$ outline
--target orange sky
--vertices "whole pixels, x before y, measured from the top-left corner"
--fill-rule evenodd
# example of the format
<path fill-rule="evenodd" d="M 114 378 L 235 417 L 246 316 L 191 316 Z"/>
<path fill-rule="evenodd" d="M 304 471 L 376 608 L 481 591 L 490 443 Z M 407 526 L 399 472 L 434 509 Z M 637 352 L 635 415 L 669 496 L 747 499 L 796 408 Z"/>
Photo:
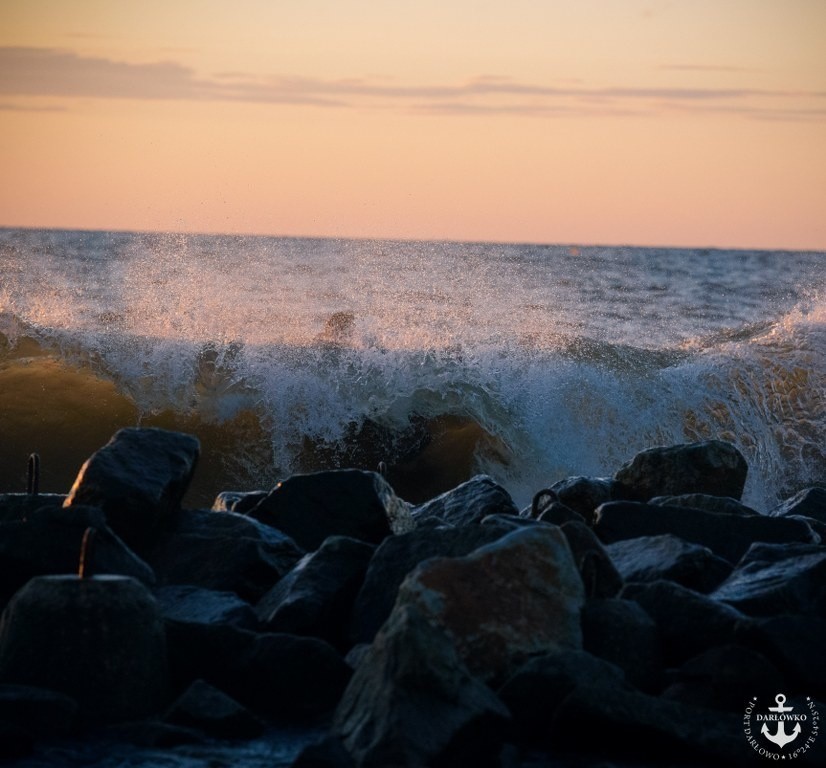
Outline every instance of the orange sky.
<path fill-rule="evenodd" d="M 826 249 L 826 2 L 818 0 L 515 0 L 505 2 L 366 0 L 141 0 L 1 0 L 0 13 L 0 225 L 514 241 Z"/>

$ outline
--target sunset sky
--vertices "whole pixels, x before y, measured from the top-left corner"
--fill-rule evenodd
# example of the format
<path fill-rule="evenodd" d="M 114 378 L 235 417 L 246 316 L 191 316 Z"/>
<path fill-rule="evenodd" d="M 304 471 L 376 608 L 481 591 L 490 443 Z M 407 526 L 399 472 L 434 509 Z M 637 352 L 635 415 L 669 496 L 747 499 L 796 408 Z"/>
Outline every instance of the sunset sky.
<path fill-rule="evenodd" d="M 820 0 L 418 0 L 0 0 L 0 226 L 260 233 L 319 236 L 826 249 L 826 1 Z"/>

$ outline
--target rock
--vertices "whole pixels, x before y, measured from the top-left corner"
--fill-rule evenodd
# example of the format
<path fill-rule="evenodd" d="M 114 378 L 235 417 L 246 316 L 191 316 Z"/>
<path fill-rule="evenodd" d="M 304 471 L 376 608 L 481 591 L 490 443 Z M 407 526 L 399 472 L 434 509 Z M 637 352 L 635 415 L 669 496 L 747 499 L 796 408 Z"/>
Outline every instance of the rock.
<path fill-rule="evenodd" d="M 621 488 L 617 482 L 609 478 L 601 478 L 574 476 L 560 481 L 551 486 L 550 490 L 555 493 L 559 502 L 581 515 L 588 524 L 593 524 L 595 510 L 602 504 L 623 497 Z"/>
<path fill-rule="evenodd" d="M 510 532 L 510 527 L 492 524 L 474 525 L 453 528 L 435 527 L 418 528 L 413 531 L 386 539 L 376 550 L 371 560 L 362 586 L 354 604 L 350 628 L 350 638 L 353 643 L 371 642 L 381 626 L 391 613 L 400 586 L 406 576 L 421 562 L 432 557 L 457 557 L 466 555 L 478 548 L 494 541 Z"/>
<path fill-rule="evenodd" d="M 610 688 L 628 688 L 624 672 L 617 666 L 584 651 L 564 651 L 531 658 L 508 679 L 498 692 L 501 699 L 511 713 L 521 739 L 530 743 L 540 743 L 547 740 L 550 725 L 557 709 L 567 696 L 580 685 L 598 684 Z"/>
<path fill-rule="evenodd" d="M 736 447 L 729 443 L 717 440 L 710 440 L 704 442 L 652 448 L 637 454 L 633 459 L 618 470 L 613 478 L 624 485 L 639 500 L 646 501 L 657 496 L 692 494 L 699 493 L 741 499 L 748 468 L 745 459 Z"/>
<path fill-rule="evenodd" d="M 72 698 L 56 691 L 40 688 L 20 685 L 0 684 L 0 723 L 18 729 L 34 742 L 68 737 L 74 729 L 78 710 L 78 703 Z"/>
<path fill-rule="evenodd" d="M 329 735 L 322 740 L 304 748 L 290 766 L 290 768 L 355 768 L 355 764 L 351 756 L 342 743 L 337 737 Z"/>
<path fill-rule="evenodd" d="M 625 582 L 648 582 L 660 580 L 670 580 L 701 593 L 711 592 L 729 576 L 733 569 L 729 562 L 715 555 L 706 547 L 690 543 L 670 534 L 649 536 L 619 541 L 606 546 L 607 552 Z"/>
<path fill-rule="evenodd" d="M 429 517 L 436 517 L 444 523 L 455 526 L 460 526 L 478 523 L 490 515 L 502 514 L 519 516 L 519 511 L 507 491 L 487 475 L 477 475 L 453 489 L 413 509 L 412 514 L 415 521 Z"/>
<path fill-rule="evenodd" d="M 662 694 L 666 698 L 704 708 L 735 712 L 744 710 L 744 692 L 748 691 L 747 697 L 773 697 L 777 691 L 786 690 L 785 681 L 782 675 L 762 654 L 742 645 L 731 644 L 714 648 L 684 663 L 676 673 L 675 680 Z"/>
<path fill-rule="evenodd" d="M 668 506 L 687 507 L 706 511 L 726 514 L 755 515 L 760 513 L 733 498 L 716 496 L 705 494 L 695 493 L 689 494 L 653 497 L 648 503 L 658 506 Z"/>
<path fill-rule="evenodd" d="M 669 534 L 708 548 L 715 554 L 735 564 L 754 542 L 786 543 L 791 542 L 816 543 L 817 537 L 808 525 L 799 520 L 714 513 L 691 508 L 659 506 L 634 502 L 610 502 L 599 507 L 594 531 L 606 545 L 628 539 Z"/>
<path fill-rule="evenodd" d="M 194 472 L 200 450 L 198 439 L 190 435 L 153 428 L 126 428 L 117 432 L 106 446 L 100 449 L 84 463 L 64 504 L 67 508 L 82 505 L 97 507 L 104 511 L 109 527 L 130 546 L 139 551 L 157 537 L 165 521 L 180 505 Z"/>
<path fill-rule="evenodd" d="M 826 488 L 820 487 L 813 487 L 802 490 L 770 511 L 769 515 L 775 517 L 800 516 L 812 518 L 826 525 Z"/>
<path fill-rule="evenodd" d="M 633 600 L 615 599 L 589 600 L 583 608 L 581 616 L 584 649 L 594 656 L 611 663 L 624 671 L 626 679 L 635 687 L 646 692 L 657 692 L 661 687 L 664 673 L 657 625 L 644 609 Z"/>
<path fill-rule="evenodd" d="M 581 648 L 580 610 L 585 598 L 583 586 L 565 537 L 559 529 L 548 526 L 535 526 L 518 530 L 463 557 L 431 559 L 419 565 L 405 580 L 399 589 L 396 606 L 413 605 L 430 621 L 444 629 L 471 672 L 487 682 L 502 682 L 531 655 Z"/>
<path fill-rule="evenodd" d="M 244 514 L 250 511 L 268 495 L 267 491 L 260 490 L 251 492 L 241 492 L 225 491 L 218 494 L 211 508 L 212 512 L 233 512 L 239 514 Z"/>
<path fill-rule="evenodd" d="M 323 715 L 335 707 L 352 674 L 352 670 L 329 644 L 319 639 L 276 633 L 258 634 L 224 624 L 199 624 L 167 621 L 167 635 L 170 669 L 174 685 L 180 690 L 198 679 L 203 679 L 256 713 L 284 720 L 295 720 Z"/>
<path fill-rule="evenodd" d="M 197 680 L 168 708 L 163 720 L 172 725 L 199 730 L 213 738 L 236 739 L 248 739 L 258 737 L 263 731 L 263 725 L 244 707 L 221 691 L 202 680 Z"/>
<path fill-rule="evenodd" d="M 350 647 L 347 641 L 348 625 L 353 604 L 361 586 L 374 550 L 373 546 L 358 540 L 341 536 L 334 536 L 325 540 L 319 549 L 304 556 L 257 604 L 256 612 L 261 625 L 269 631 L 320 637 L 338 648 Z"/>
<path fill-rule="evenodd" d="M 0 523 L 23 521 L 32 513 L 44 507 L 61 508 L 66 497 L 61 494 L 0 493 Z"/>
<path fill-rule="evenodd" d="M 796 613 L 826 618 L 826 547 L 802 544 L 783 545 L 753 544 L 731 575 L 711 596 L 724 602 L 749 615 L 766 616 L 787 613 Z"/>
<path fill-rule="evenodd" d="M 53 689 L 74 698 L 80 704 L 80 715 L 88 722 L 101 723 L 122 721 L 151 714 L 162 705 L 166 691 L 167 675 L 164 627 L 157 604 L 145 587 L 134 579 L 117 576 L 103 576 L 80 579 L 76 577 L 45 576 L 33 579 L 14 596 L 4 612 L 0 624 L 0 682 Z"/>
<path fill-rule="evenodd" d="M 571 549 L 577 567 L 584 585 L 586 596 L 590 598 L 605 598 L 615 596 L 623 586 L 623 580 L 602 544 L 590 528 L 583 522 L 565 522 L 561 528 Z"/>
<path fill-rule="evenodd" d="M 283 531 L 307 551 L 316 550 L 328 536 L 339 535 L 346 536 L 370 543 L 379 543 L 389 535 L 412 530 L 413 524 L 407 504 L 398 498 L 383 477 L 377 473 L 358 470 L 334 470 L 304 475 L 295 475 L 280 483 L 257 505 L 249 512 L 249 516 Z"/>
<path fill-rule="evenodd" d="M 507 709 L 489 688 L 471 675 L 448 638 L 411 605 L 399 605 L 376 637 L 369 655 L 356 671 L 335 713 L 332 733 L 339 738 L 359 767 L 406 766 L 410 768 L 466 765 L 485 766 L 498 764 L 498 754 L 509 718 Z"/>
<path fill-rule="evenodd" d="M 156 581 L 151 567 L 139 558 L 107 527 L 102 512 L 93 508 L 78 507 L 70 510 L 52 506 L 42 508 L 30 513 L 27 520 L 0 524 L 0 599 L 3 604 L 32 578 L 45 575 L 76 574 L 79 567 L 82 540 L 87 527 L 95 530 L 93 542 L 87 558 L 87 574 L 104 573 L 134 577 L 148 586 Z"/>
<path fill-rule="evenodd" d="M 127 722 L 108 727 L 103 733 L 114 741 L 145 749 L 171 749 L 179 746 L 203 742 L 204 738 L 203 732 L 192 728 L 187 728 L 153 719 Z"/>
<path fill-rule="evenodd" d="M 258 620 L 252 606 L 242 600 L 233 592 L 222 592 L 185 585 L 175 585 L 158 589 L 155 594 L 164 620 L 209 624 L 225 623 L 244 629 L 258 629 Z"/>
<path fill-rule="evenodd" d="M 480 525 L 496 525 L 512 531 L 527 527 L 539 525 L 551 525 L 551 524 L 527 517 L 501 513 L 487 516 L 480 521 Z"/>
<path fill-rule="evenodd" d="M 538 518 L 539 521 L 546 522 L 560 526 L 568 522 L 576 522 L 585 524 L 586 522 L 584 517 L 570 508 L 560 502 L 554 502 L 544 508 Z"/>
<path fill-rule="evenodd" d="M 663 659 L 666 664 L 679 664 L 702 653 L 711 648 L 728 644 L 734 641 L 737 632 L 750 622 L 748 618 L 730 606 L 669 581 L 661 581 L 649 583 L 627 583 L 619 596 L 638 602 L 655 621 L 659 629 Z"/>

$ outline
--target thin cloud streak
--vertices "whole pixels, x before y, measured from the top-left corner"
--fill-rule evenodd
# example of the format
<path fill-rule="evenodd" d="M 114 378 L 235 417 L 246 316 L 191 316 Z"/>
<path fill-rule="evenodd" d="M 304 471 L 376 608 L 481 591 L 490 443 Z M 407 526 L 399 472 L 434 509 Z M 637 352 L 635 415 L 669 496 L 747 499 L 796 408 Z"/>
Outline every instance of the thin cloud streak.
<path fill-rule="evenodd" d="M 210 78 L 199 77 L 193 69 L 172 60 L 138 64 L 80 55 L 70 50 L 48 48 L 0 47 L 0 94 L 14 96 L 83 97 L 110 99 L 221 101 L 337 108 L 374 107 L 389 109 L 404 107 L 420 113 L 465 115 L 498 114 L 546 116 L 581 115 L 654 115 L 670 109 L 701 112 L 727 111 L 749 116 L 770 115 L 775 119 L 821 119 L 822 111 L 791 102 L 796 99 L 823 99 L 824 92 L 735 88 L 645 87 L 596 87 L 547 85 L 524 83 L 502 76 L 481 76 L 459 85 L 404 85 L 382 84 L 364 78 L 326 79 L 295 76 L 256 78 L 242 72 L 222 72 Z"/>

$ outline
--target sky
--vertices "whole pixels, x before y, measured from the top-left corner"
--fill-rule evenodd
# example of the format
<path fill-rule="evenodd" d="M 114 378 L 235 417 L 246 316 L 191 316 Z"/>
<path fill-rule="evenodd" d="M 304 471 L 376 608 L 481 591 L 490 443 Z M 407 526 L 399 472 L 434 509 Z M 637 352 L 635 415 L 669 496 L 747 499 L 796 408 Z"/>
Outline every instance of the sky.
<path fill-rule="evenodd" d="M 826 250 L 826 0 L 320 0 L 0 0 L 0 226 L 250 233 L 275 235 Z"/>

